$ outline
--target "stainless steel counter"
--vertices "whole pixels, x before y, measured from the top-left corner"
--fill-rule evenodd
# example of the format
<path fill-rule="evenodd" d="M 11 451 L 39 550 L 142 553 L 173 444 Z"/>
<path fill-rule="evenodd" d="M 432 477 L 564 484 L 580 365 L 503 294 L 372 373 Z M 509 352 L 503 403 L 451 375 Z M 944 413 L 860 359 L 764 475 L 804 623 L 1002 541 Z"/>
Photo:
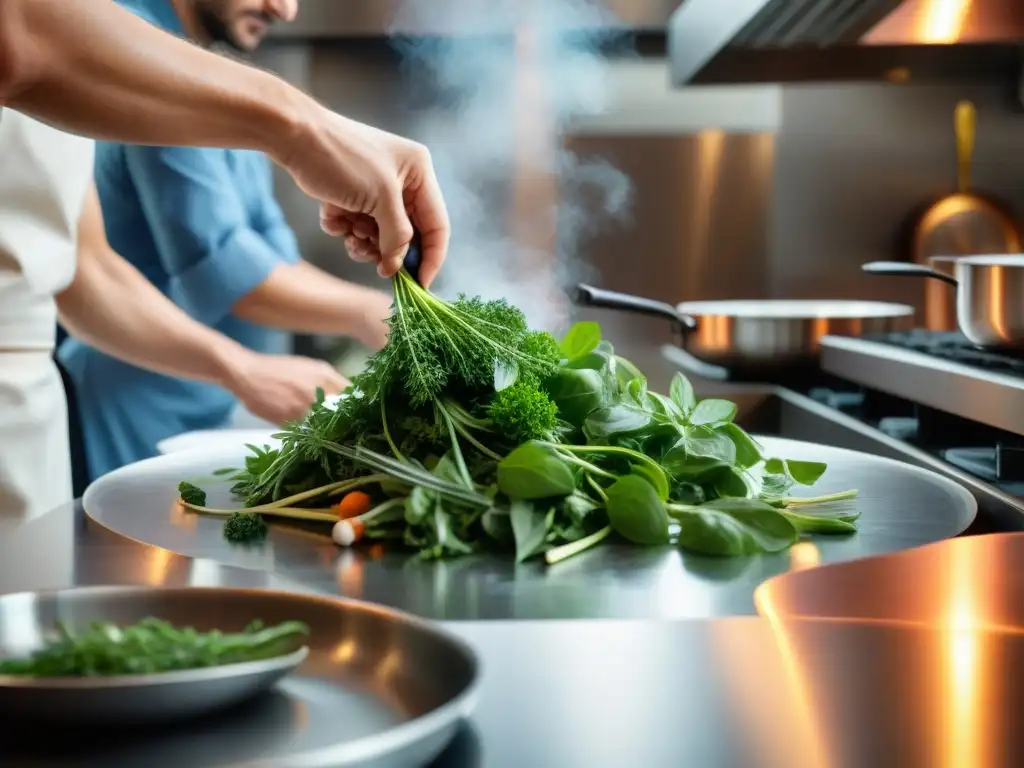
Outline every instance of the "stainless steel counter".
<path fill-rule="evenodd" d="M 981 623 L 991 612 L 959 613 L 954 633 L 945 624 L 955 597 L 969 586 L 979 598 L 1015 589 L 1019 579 L 1005 569 L 999 579 L 981 562 L 1008 565 L 1024 546 L 1024 536 L 961 538 L 913 552 L 820 569 L 834 580 L 844 569 L 875 593 L 897 586 L 887 603 L 894 605 L 901 581 L 912 582 L 918 595 L 931 591 L 930 609 L 914 616 L 922 624 L 741 618 L 713 621 L 638 621 L 448 622 L 447 626 L 470 641 L 482 656 L 484 675 L 479 708 L 456 742 L 435 765 L 440 768 L 508 767 L 611 768 L 624 765 L 785 768 L 889 766 L 896 755 L 904 768 L 1011 766 L 1024 763 L 1024 742 L 1012 716 L 1024 702 L 1024 639 L 1019 602 L 1002 600 L 1001 627 Z M 111 539 L 85 526 L 80 509 L 64 508 L 0 539 L 0 589 L 104 583 L 257 586 L 302 590 L 302 585 L 261 571 L 231 568 Z M 195 767 L 226 765 L 261 728 L 274 728 L 275 712 L 262 708 L 156 735 L 121 734 L 115 741 L 87 735 L 46 739 L 30 734 L 5 734 L 0 743 L 0 764 L 29 768 L 56 766 Z M 789 600 L 786 611 L 847 615 L 840 604 L 828 610 Z M 953 561 L 964 564 L 957 583 L 940 577 Z M 52 544 L 71 541 L 71 567 Z M 793 575 L 796 585 L 813 583 L 815 570 Z M 899 565 L 909 558 L 924 569 L 914 574 Z M 976 550 L 976 557 L 950 556 L 954 548 Z M 862 605 L 855 613 L 869 619 L 874 614 Z M 874 570 L 873 578 L 863 580 L 863 569 Z M 788 577 L 776 583 L 781 595 Z"/>

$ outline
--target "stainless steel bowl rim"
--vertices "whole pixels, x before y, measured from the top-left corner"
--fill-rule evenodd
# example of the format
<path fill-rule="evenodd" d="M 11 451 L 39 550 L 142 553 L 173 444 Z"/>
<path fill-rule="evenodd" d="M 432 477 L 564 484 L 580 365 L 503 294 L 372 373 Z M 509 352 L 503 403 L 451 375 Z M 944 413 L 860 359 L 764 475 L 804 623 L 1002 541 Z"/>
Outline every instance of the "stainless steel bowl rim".
<path fill-rule="evenodd" d="M 771 299 L 767 300 L 736 300 L 684 302 L 677 305 L 677 311 L 683 314 L 702 316 L 729 316 L 738 318 L 791 320 L 892 318 L 913 315 L 914 309 L 907 305 L 893 303 L 851 300 L 795 300 Z"/>

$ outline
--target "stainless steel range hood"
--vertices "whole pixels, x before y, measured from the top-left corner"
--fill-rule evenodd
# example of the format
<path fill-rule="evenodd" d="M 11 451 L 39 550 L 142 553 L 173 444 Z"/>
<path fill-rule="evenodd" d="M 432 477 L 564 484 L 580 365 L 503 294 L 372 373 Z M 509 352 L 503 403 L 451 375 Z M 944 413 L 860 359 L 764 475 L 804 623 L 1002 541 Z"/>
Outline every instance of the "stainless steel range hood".
<path fill-rule="evenodd" d="M 1019 76 L 1024 46 L 1024 0 L 685 0 L 670 19 L 668 44 L 673 83 L 679 85 L 712 83 L 828 81 L 885 79 L 897 81 Z"/>

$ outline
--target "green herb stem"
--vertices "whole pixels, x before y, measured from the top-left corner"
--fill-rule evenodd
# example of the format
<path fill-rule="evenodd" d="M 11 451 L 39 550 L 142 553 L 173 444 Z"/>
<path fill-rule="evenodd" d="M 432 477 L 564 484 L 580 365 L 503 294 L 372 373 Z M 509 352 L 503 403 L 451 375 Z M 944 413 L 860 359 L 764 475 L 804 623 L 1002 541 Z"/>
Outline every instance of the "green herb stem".
<path fill-rule="evenodd" d="M 591 474 L 587 474 L 586 479 L 588 483 L 594 490 L 603 502 L 607 503 L 608 499 L 607 493 L 605 491 Z"/>
<path fill-rule="evenodd" d="M 800 507 L 854 499 L 858 496 L 858 489 L 854 489 L 846 491 L 814 497 L 789 497 L 781 499 L 781 503 L 786 507 L 791 507 L 796 508 Z"/>
<path fill-rule="evenodd" d="M 328 522 L 334 522 L 338 520 L 338 515 L 330 510 L 289 507 L 257 508 L 213 509 L 190 504 L 182 501 L 184 507 L 194 512 L 213 516 L 226 517 L 238 512 L 242 512 L 286 519 L 305 520 Z"/>
<path fill-rule="evenodd" d="M 585 446 L 575 445 L 565 445 L 554 443 L 548 443 L 547 446 L 563 451 L 574 453 L 597 453 L 621 455 L 626 456 L 640 463 L 645 464 L 664 477 L 664 470 L 658 462 L 642 453 L 619 446 L 589 445 Z M 613 474 L 608 477 L 615 477 Z"/>
<path fill-rule="evenodd" d="M 596 532 L 578 540 L 549 550 L 545 554 L 545 561 L 549 566 L 562 562 L 587 550 L 599 544 L 611 534 L 612 530 L 610 526 L 606 526 Z"/>
<path fill-rule="evenodd" d="M 590 474 L 610 479 L 616 479 L 617 475 L 607 471 L 591 463 L 570 454 L 558 452 L 561 459 L 570 464 L 580 467 Z"/>

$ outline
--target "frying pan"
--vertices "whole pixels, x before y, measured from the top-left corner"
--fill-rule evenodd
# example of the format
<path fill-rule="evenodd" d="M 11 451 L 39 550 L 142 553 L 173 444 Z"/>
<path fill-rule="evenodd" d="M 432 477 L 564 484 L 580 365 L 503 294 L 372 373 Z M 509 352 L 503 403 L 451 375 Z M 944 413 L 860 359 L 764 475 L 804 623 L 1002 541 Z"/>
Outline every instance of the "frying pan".
<path fill-rule="evenodd" d="M 667 318 L 682 332 L 682 348 L 700 361 L 733 370 L 751 370 L 780 369 L 792 366 L 817 367 L 820 338 L 826 335 L 856 335 L 897 330 L 900 319 L 912 315 L 914 309 L 905 305 L 877 302 L 838 300 L 741 300 L 689 302 L 674 306 L 660 301 L 602 289 L 587 285 L 578 285 L 576 300 L 579 305 L 627 311 Z"/>
<path fill-rule="evenodd" d="M 1013 219 L 1002 205 L 971 190 L 971 169 L 976 129 L 976 109 L 970 101 L 961 101 L 955 106 L 954 125 L 957 153 L 957 192 L 943 197 L 929 206 L 916 220 L 912 236 L 913 260 L 919 264 L 926 264 L 931 257 L 939 255 L 969 255 L 983 253 L 1017 253 L 1021 251 L 1021 235 Z"/>
<path fill-rule="evenodd" d="M 997 254 L 960 257 L 955 260 L 953 276 L 920 264 L 881 261 L 864 264 L 861 268 L 868 273 L 878 275 L 907 276 L 939 280 L 956 287 L 956 306 L 958 326 L 967 339 L 978 347 L 1019 351 L 1024 350 L 1024 254 Z"/>

